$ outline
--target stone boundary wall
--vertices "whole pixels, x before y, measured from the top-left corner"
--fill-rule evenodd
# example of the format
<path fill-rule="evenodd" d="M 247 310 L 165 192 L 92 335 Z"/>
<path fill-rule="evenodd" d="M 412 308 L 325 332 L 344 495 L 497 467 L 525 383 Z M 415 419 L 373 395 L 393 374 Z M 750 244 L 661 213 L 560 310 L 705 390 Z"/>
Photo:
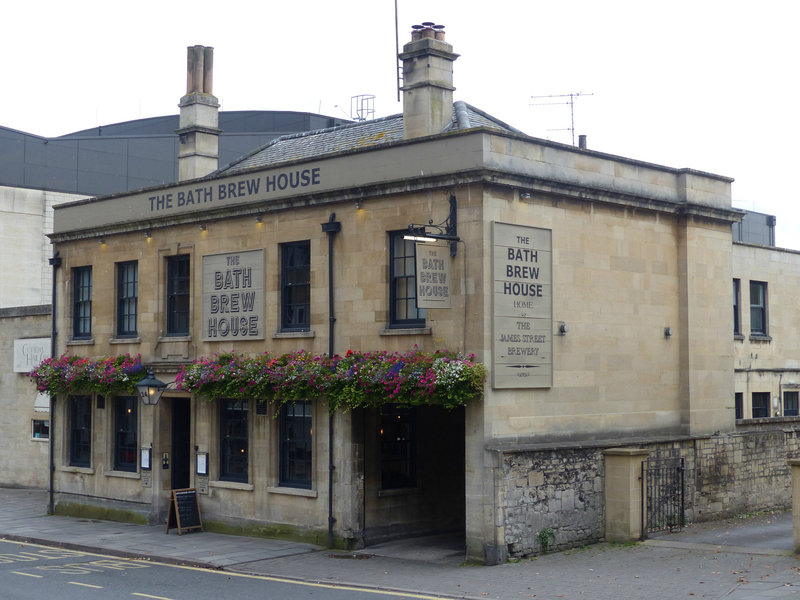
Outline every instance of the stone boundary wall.
<path fill-rule="evenodd" d="M 604 481 L 604 449 L 611 447 L 621 447 L 627 444 L 598 444 L 591 447 L 577 447 L 494 450 L 501 454 L 501 488 L 498 492 L 508 557 L 523 557 L 553 550 L 561 550 L 603 540 L 605 533 Z M 702 521 L 791 506 L 791 473 L 786 461 L 790 458 L 800 458 L 800 427 L 783 429 L 775 428 L 711 436 L 629 444 L 649 450 L 651 457 L 683 457 L 685 466 L 686 522 Z"/>

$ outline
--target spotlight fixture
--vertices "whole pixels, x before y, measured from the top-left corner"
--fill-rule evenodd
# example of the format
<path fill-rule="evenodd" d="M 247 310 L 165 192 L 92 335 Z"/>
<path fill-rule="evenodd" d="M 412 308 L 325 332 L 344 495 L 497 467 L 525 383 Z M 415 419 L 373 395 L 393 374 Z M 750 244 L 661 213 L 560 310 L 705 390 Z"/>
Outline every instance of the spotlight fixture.
<path fill-rule="evenodd" d="M 558 325 L 558 331 L 559 335 L 564 335 L 569 332 L 569 327 L 567 323 L 561 322 Z"/>
<path fill-rule="evenodd" d="M 152 234 L 151 231 L 152 230 L 147 229 L 149 230 L 145 230 L 144 234 L 146 239 L 150 239 Z"/>
<path fill-rule="evenodd" d="M 206 231 L 207 229 L 207 225 L 205 223 L 201 223 L 200 226 L 199 225 L 201 231 Z"/>
<path fill-rule="evenodd" d="M 530 192 L 520 192 L 519 196 L 521 200 L 522 199 L 531 199 L 532 196 Z"/>
<path fill-rule="evenodd" d="M 100 245 L 104 245 L 106 242 L 104 237 L 100 237 L 98 240 L 98 242 Z"/>
<path fill-rule="evenodd" d="M 457 242 L 461 241 L 457 233 L 457 201 L 455 196 L 451 195 L 449 199 L 449 215 L 444 221 L 438 224 L 434 224 L 431 218 L 426 225 L 409 224 L 407 234 L 402 237 L 406 240 L 420 242 L 433 242 L 442 240 L 450 242 L 450 256 L 456 256 L 457 250 Z"/>
<path fill-rule="evenodd" d="M 668 338 L 672 336 L 673 335 L 673 331 L 671 327 L 665 327 L 664 330 L 664 336 Z"/>

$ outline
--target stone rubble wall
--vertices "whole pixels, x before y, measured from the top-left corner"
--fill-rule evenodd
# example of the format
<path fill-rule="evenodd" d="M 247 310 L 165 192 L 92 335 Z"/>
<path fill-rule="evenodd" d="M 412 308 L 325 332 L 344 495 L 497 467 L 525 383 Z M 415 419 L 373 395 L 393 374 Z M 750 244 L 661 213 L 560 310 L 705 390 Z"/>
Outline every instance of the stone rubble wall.
<path fill-rule="evenodd" d="M 504 533 L 509 557 L 524 557 L 601 541 L 605 534 L 604 485 L 604 447 L 591 447 L 502 451 L 502 487 L 500 494 Z M 685 470 L 685 522 L 712 520 L 753 512 L 791 507 L 791 474 L 786 459 L 800 457 L 800 426 L 795 429 L 785 427 L 639 445 L 649 450 L 651 458 L 683 457 Z"/>

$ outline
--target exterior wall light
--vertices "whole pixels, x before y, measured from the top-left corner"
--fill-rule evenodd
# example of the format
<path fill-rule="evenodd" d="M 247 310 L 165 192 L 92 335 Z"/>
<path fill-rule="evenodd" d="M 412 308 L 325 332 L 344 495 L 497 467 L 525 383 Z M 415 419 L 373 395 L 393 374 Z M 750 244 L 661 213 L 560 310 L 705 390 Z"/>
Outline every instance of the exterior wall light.
<path fill-rule="evenodd" d="M 460 240 L 457 231 L 457 201 L 455 196 L 451 195 L 449 199 L 449 213 L 447 218 L 442 222 L 438 224 L 434 224 L 430 218 L 427 225 L 409 224 L 408 228 L 408 232 L 404 237 L 405 240 L 421 242 L 426 242 L 445 241 L 450 242 L 450 255 L 454 257 L 457 252 L 457 244 Z"/>
<path fill-rule="evenodd" d="M 569 332 L 569 327 L 567 323 L 563 322 L 559 322 L 558 327 L 558 331 L 559 335 L 564 335 Z"/>
<path fill-rule="evenodd" d="M 673 331 L 671 327 L 665 327 L 664 330 L 664 337 L 667 338 L 671 337 L 673 335 Z"/>
<path fill-rule="evenodd" d="M 144 405 L 157 405 L 164 391 L 167 387 L 167 384 L 155 378 L 152 367 L 148 371 L 147 376 L 135 384 L 138 394 Z"/>
<path fill-rule="evenodd" d="M 207 229 L 207 225 L 204 223 L 203 223 L 199 226 L 201 231 L 206 231 Z"/>
<path fill-rule="evenodd" d="M 152 235 L 151 230 L 150 231 L 149 229 L 144 232 L 144 235 L 146 239 L 150 239 Z"/>
<path fill-rule="evenodd" d="M 531 199 L 532 195 L 530 192 L 520 192 L 519 197 L 521 199 L 526 199 L 524 200 Z"/>

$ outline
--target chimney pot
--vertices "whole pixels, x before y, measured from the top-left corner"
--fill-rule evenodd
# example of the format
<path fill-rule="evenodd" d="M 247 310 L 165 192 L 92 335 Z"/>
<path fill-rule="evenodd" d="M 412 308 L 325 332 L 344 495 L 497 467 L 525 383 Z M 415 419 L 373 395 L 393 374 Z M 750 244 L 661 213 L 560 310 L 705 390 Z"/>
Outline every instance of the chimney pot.
<path fill-rule="evenodd" d="M 587 149 L 587 136 L 584 134 L 580 134 L 579 137 L 579 148 L 584 150 Z"/>

